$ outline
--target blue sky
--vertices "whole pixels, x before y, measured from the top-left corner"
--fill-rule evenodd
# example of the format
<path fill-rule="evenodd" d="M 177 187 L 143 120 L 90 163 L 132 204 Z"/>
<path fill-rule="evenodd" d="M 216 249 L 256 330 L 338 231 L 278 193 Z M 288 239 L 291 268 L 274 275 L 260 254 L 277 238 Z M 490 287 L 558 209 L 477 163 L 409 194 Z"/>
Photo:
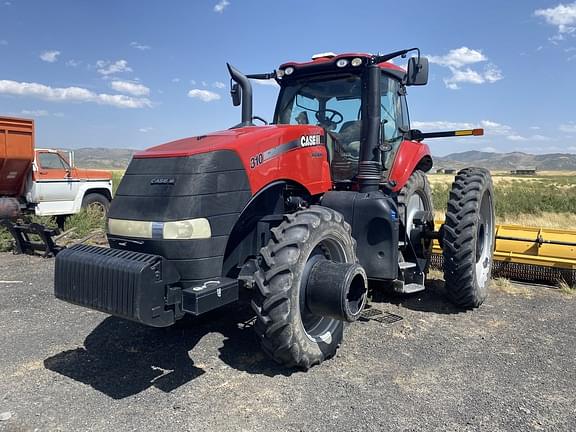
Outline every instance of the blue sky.
<path fill-rule="evenodd" d="M 37 119 L 37 144 L 46 147 L 102 147 L 143 148 L 176 139 L 230 127 L 239 121 L 240 113 L 229 101 L 226 60 L 246 73 L 268 72 L 287 60 L 306 60 L 317 52 L 386 52 L 417 45 L 432 61 L 429 86 L 409 89 L 412 125 L 425 131 L 464 127 L 486 127 L 486 137 L 429 141 L 435 155 L 468 150 L 576 153 L 576 2 L 540 1 L 415 1 L 408 3 L 385 1 L 292 0 L 288 2 L 245 0 L 133 1 L 60 1 L 0 0 L 0 114 L 29 117 Z M 255 85 L 255 114 L 271 119 L 277 88 L 272 85 Z"/>

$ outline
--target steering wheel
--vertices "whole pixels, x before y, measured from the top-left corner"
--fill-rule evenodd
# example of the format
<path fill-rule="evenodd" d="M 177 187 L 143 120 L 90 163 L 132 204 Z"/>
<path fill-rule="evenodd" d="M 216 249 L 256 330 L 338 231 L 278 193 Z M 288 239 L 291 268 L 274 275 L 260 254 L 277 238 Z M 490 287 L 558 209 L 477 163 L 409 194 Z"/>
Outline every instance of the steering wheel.
<path fill-rule="evenodd" d="M 329 127 L 334 127 L 339 124 L 343 122 L 343 115 L 337 111 L 332 109 L 326 109 L 320 110 L 315 112 L 315 116 L 319 123 L 325 125 Z M 325 113 L 329 113 L 330 115 L 328 118 Z"/>

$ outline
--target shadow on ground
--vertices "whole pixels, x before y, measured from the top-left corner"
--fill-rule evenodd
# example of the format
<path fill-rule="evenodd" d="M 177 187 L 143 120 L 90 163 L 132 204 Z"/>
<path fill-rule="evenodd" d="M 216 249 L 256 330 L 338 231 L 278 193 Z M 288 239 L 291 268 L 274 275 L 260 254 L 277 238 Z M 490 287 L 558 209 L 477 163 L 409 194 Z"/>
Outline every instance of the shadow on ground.
<path fill-rule="evenodd" d="M 207 371 L 196 366 L 189 353 L 207 333 L 221 333 L 225 337 L 222 346 L 218 348 L 220 359 L 234 369 L 253 374 L 263 374 L 268 376 L 289 375 L 295 371 L 276 364 L 262 353 L 253 332 L 251 311 L 245 307 L 230 307 L 210 313 L 198 318 L 185 318 L 170 328 L 152 328 L 115 317 L 107 317 L 86 337 L 83 347 L 62 352 L 46 359 L 43 364 L 48 369 L 90 386 L 114 399 L 120 399 L 137 394 L 153 386 L 165 392 L 169 392 L 203 375 Z M 432 280 L 427 283 L 427 291 L 407 296 L 393 295 L 388 291 L 377 288 L 373 291 L 373 305 L 392 303 L 412 310 L 445 314 L 452 314 L 462 312 L 446 299 L 443 288 L 443 281 Z"/>
<path fill-rule="evenodd" d="M 218 349 L 220 358 L 232 368 L 250 373 L 274 376 L 279 374 L 288 375 L 294 372 L 281 367 L 261 353 L 252 328 L 250 311 L 242 309 L 216 311 L 200 318 L 183 319 L 174 326 L 167 328 L 152 328 L 114 317 L 105 318 L 86 338 L 83 347 L 62 352 L 46 359 L 43 365 L 48 369 L 90 386 L 114 399 L 120 399 L 137 394 L 153 386 L 165 392 L 169 392 L 203 375 L 207 371 L 194 365 L 189 353 L 206 334 L 213 332 L 222 333 L 225 337 L 223 345 Z"/>
<path fill-rule="evenodd" d="M 464 310 L 452 304 L 447 297 L 444 287 L 444 281 L 439 279 L 431 279 L 426 281 L 426 289 L 421 292 L 406 295 L 393 293 L 389 290 L 381 287 L 375 286 L 372 292 L 372 301 L 376 304 L 381 303 L 389 303 L 401 306 L 407 309 L 422 312 L 428 312 L 440 314 L 457 314 L 465 311 Z"/>

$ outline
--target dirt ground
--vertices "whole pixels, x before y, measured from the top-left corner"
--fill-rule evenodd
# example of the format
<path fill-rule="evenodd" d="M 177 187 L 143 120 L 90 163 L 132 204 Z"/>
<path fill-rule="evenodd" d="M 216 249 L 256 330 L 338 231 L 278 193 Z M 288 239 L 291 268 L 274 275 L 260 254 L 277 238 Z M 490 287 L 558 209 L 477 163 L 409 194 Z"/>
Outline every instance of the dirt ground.
<path fill-rule="evenodd" d="M 427 293 L 403 298 L 390 297 L 372 306 L 403 318 L 391 324 L 368 320 L 350 325 L 338 356 L 306 372 L 285 370 L 268 360 L 259 350 L 246 309 L 229 309 L 167 329 L 149 328 L 60 302 L 52 294 L 54 260 L 0 253 L 0 431 L 135 431 L 158 430 L 183 431 L 436 431 L 576 431 L 576 331 L 573 318 L 576 298 L 551 288 L 516 285 L 493 286 L 487 303 L 473 313 L 455 310 L 443 297 L 441 281 L 432 281 Z"/>

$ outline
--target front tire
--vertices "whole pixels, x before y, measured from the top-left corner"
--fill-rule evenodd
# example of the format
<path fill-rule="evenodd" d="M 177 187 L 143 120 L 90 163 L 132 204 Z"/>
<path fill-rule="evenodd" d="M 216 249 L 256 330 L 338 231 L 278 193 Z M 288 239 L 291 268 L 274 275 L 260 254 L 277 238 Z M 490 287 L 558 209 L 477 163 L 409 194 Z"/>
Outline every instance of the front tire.
<path fill-rule="evenodd" d="M 261 249 L 259 269 L 255 274 L 257 288 L 252 301 L 252 306 L 257 316 L 255 330 L 260 340 L 263 350 L 273 359 L 284 366 L 307 369 L 333 356 L 343 339 L 344 321 L 315 315 L 308 309 L 304 294 L 304 283 L 307 279 L 307 274 L 317 261 L 325 258 L 337 262 L 356 263 L 357 259 L 355 251 L 356 244 L 350 233 L 350 227 L 339 212 L 320 206 L 311 207 L 286 216 L 278 227 L 272 229 L 272 237 L 267 246 Z"/>
<path fill-rule="evenodd" d="M 494 196 L 492 180 L 489 171 L 481 168 L 467 168 L 459 171 L 453 183 L 448 203 L 442 241 L 445 287 L 448 295 L 452 302 L 461 307 L 468 309 L 475 308 L 481 305 L 487 296 L 492 267 L 492 259 L 495 243 L 495 229 Z"/>
<path fill-rule="evenodd" d="M 99 193 L 88 193 L 83 198 L 81 207 L 84 209 L 92 209 L 102 212 L 103 217 L 106 217 L 110 206 L 110 202 L 107 197 Z"/>

